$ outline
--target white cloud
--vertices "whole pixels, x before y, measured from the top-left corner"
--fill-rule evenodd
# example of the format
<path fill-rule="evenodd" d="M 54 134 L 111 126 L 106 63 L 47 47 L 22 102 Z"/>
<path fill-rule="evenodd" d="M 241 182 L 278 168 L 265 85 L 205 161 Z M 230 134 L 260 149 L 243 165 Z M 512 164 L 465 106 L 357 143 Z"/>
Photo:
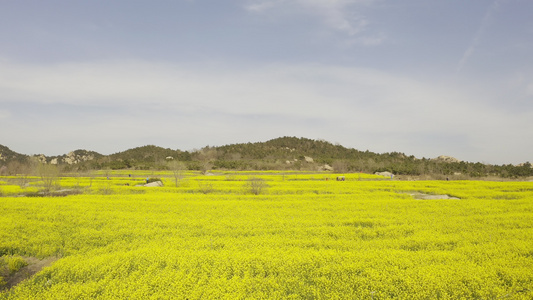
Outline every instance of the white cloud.
<path fill-rule="evenodd" d="M 470 58 L 475 52 L 481 39 L 485 33 L 490 24 L 490 22 L 494 15 L 498 10 L 502 2 L 506 0 L 494 0 L 487 10 L 475 35 L 470 44 L 463 54 L 463 55 L 457 66 L 457 71 L 461 71 L 466 64 Z"/>
<path fill-rule="evenodd" d="M 320 19 L 322 23 L 330 29 L 344 33 L 351 37 L 360 35 L 367 29 L 369 22 L 366 17 L 358 12 L 358 8 L 364 5 L 368 5 L 376 1 L 373 0 L 279 0 L 275 1 L 271 0 L 257 0 L 247 4 L 246 9 L 255 13 L 303 14 L 306 14 L 314 16 Z M 379 37 L 366 37 L 360 41 L 362 45 L 375 45 L 384 41 L 383 36 Z"/>
<path fill-rule="evenodd" d="M 0 120 L 7 119 L 11 116 L 11 115 L 10 111 L 4 109 L 0 109 Z"/>
<path fill-rule="evenodd" d="M 100 127 L 115 128 L 109 134 L 131 130 L 141 135 L 151 136 L 150 127 L 144 132 L 140 124 L 153 124 L 157 128 L 171 127 L 181 137 L 213 143 L 211 136 L 218 136 L 221 143 L 239 142 L 262 137 L 271 138 L 283 135 L 295 135 L 331 139 L 351 147 L 361 147 L 375 151 L 400 151 L 419 156 L 433 157 L 442 154 L 456 156 L 462 159 L 496 161 L 498 155 L 523 151 L 523 141 L 533 139 L 526 125 L 533 119 L 532 113 L 511 114 L 490 106 L 490 101 L 483 103 L 475 101 L 471 91 L 458 87 L 430 84 L 424 81 L 370 69 L 328 66 L 315 64 L 297 65 L 259 65 L 245 68 L 233 65 L 208 66 L 131 62 L 65 64 L 33 66 L 0 62 L 0 92 L 3 96 L 0 105 L 10 110 L 9 103 L 59 106 L 94 107 L 88 113 L 92 112 L 99 125 L 92 126 L 89 116 L 85 122 L 68 120 L 68 116 L 42 115 L 47 121 L 40 123 L 60 127 L 69 122 L 73 132 L 92 132 Z M 157 135 L 163 141 L 168 131 L 163 131 Z M 485 149 L 487 157 L 480 157 L 479 148 Z M 15 132 L 17 136 L 29 137 L 28 133 Z M 439 143 L 428 142 L 427 138 L 436 139 Z M 510 138 L 518 134 L 521 138 Z M 82 139 L 91 138 L 85 134 Z"/>
<path fill-rule="evenodd" d="M 255 12 L 262 12 L 271 8 L 275 7 L 276 5 L 280 5 L 280 4 L 285 1 L 256 1 L 255 3 L 249 4 L 246 7 L 247 10 Z"/>
<path fill-rule="evenodd" d="M 376 46 L 381 44 L 385 42 L 387 38 L 384 34 L 376 34 L 378 35 L 370 36 L 365 36 L 355 37 L 348 40 L 346 42 L 347 45 L 354 45 L 354 44 L 366 46 Z"/>
<path fill-rule="evenodd" d="M 468 102 L 464 95 L 405 77 L 369 69 L 337 67 L 314 64 L 300 65 L 258 65 L 247 68 L 228 66 L 206 67 L 138 62 L 116 62 L 112 63 L 78 63 L 51 65 L 31 66 L 3 63 L 0 67 L 0 92 L 5 100 L 33 103 L 55 103 L 110 106 L 147 104 L 174 107 L 187 112 L 208 108 L 220 112 L 238 114 L 280 114 L 310 116 L 331 116 L 347 114 L 346 108 L 369 107 L 386 111 L 411 109 L 428 113 L 438 107 L 447 110 L 453 103 L 453 111 Z"/>
<path fill-rule="evenodd" d="M 527 87 L 527 95 L 529 96 L 533 96 L 533 83 L 530 83 Z"/>
<path fill-rule="evenodd" d="M 359 105 L 370 107 L 384 106 L 379 110 L 390 110 L 386 107 L 405 106 L 424 104 L 417 109 L 424 109 L 424 105 L 439 105 L 438 100 L 446 96 L 449 92 L 436 91 L 414 80 L 373 70 L 313 65 L 256 66 L 251 68 L 237 68 L 226 66 L 195 68 L 177 65 L 134 62 L 116 62 L 112 63 L 78 63 L 41 66 L 34 67 L 14 64 L 2 64 L 0 74 L 0 91 L 6 100 L 34 103 L 54 103 L 109 106 L 132 106 L 146 104 L 170 107 L 191 113 L 208 108 L 222 113 L 241 114 L 271 114 L 294 115 L 305 117 L 347 115 L 346 108 L 354 108 Z"/>

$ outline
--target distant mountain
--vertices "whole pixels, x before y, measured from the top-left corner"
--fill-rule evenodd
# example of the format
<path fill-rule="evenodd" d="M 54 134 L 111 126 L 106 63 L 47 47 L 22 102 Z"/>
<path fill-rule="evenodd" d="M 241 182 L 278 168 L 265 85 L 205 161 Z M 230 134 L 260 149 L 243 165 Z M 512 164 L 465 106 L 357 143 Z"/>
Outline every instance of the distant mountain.
<path fill-rule="evenodd" d="M 116 153 L 108 156 L 110 160 L 120 160 L 143 161 L 157 161 L 163 159 L 167 157 L 176 157 L 180 151 L 156 146 L 152 145 L 145 145 L 147 146 L 138 147 L 126 150 L 126 151 Z"/>
<path fill-rule="evenodd" d="M 48 157 L 43 155 L 38 156 L 39 160 L 44 161 L 48 163 L 62 165 L 62 164 L 73 165 L 79 164 L 92 161 L 99 160 L 105 156 L 101 154 L 93 151 L 91 151 L 80 149 L 67 153 L 63 155 L 57 156 L 52 156 Z"/>
<path fill-rule="evenodd" d="M 173 150 L 168 148 L 164 148 L 152 145 L 147 145 L 145 146 L 133 148 L 125 151 L 112 154 L 101 160 L 101 167 L 115 169 L 138 168 L 143 169 L 156 168 L 160 169 L 166 167 L 166 162 L 169 160 L 190 160 L 190 153 L 177 150 Z"/>
<path fill-rule="evenodd" d="M 13 162 L 26 163 L 29 158 L 29 156 L 22 154 L 20 154 L 11 150 L 7 147 L 2 145 L 0 145 L 0 166 L 4 166 L 8 164 L 9 162 Z"/>
<path fill-rule="evenodd" d="M 232 144 L 214 147 L 207 146 L 199 150 L 189 152 L 150 145 L 134 148 L 108 155 L 103 155 L 93 151 L 77 150 L 64 155 L 47 157 L 43 155 L 34 156 L 33 161 L 38 160 L 46 163 L 59 165 L 67 171 L 94 169 L 169 169 L 169 161 L 181 161 L 184 166 L 191 170 L 215 170 L 219 169 L 232 170 L 333 170 L 340 173 L 351 172 L 361 172 L 370 173 L 387 171 L 397 175 L 416 176 L 429 175 L 433 178 L 441 178 L 452 177 L 456 179 L 487 176 L 512 177 L 522 177 L 533 176 L 533 169 L 528 162 L 518 166 L 508 165 L 497 166 L 478 163 L 465 162 L 448 156 L 442 156 L 432 159 L 418 158 L 397 152 L 377 153 L 349 148 L 321 140 L 293 137 L 281 137 L 264 142 Z M 32 161 L 32 157 L 14 152 L 8 148 L 0 145 L 0 166 L 5 168 L 11 162 L 26 163 Z"/>
<path fill-rule="evenodd" d="M 239 153 L 243 158 L 252 159 L 261 159 L 270 158 L 287 159 L 302 158 L 305 156 L 310 156 L 319 161 L 326 162 L 331 162 L 337 159 L 356 159 L 372 157 L 377 157 L 385 155 L 389 157 L 406 158 L 405 154 L 393 152 L 394 153 L 378 154 L 367 151 L 361 151 L 351 148 L 346 148 L 341 145 L 335 145 L 329 142 L 321 140 L 314 140 L 306 138 L 288 137 L 281 137 L 264 142 L 228 145 L 214 148 L 219 154 L 218 157 L 222 159 L 227 159 L 232 157 L 235 153 Z M 414 159 L 414 155 L 410 158 Z"/>
<path fill-rule="evenodd" d="M 211 157 L 215 159 L 214 166 L 226 168 L 238 161 L 241 168 L 256 169 L 314 169 L 329 166 L 340 172 L 379 171 L 392 171 L 390 162 L 397 164 L 394 168 L 401 168 L 407 174 L 414 174 L 410 165 L 417 159 L 413 156 L 408 157 L 404 154 L 398 152 L 379 154 L 368 151 L 361 151 L 339 145 L 335 145 L 327 141 L 293 137 L 281 137 L 264 142 L 229 145 L 207 149 L 211 152 Z M 205 147 L 199 152 L 206 151 Z M 402 162 L 402 166 L 397 163 Z"/>
<path fill-rule="evenodd" d="M 253 143 L 235 144 L 217 147 L 212 148 L 217 151 L 217 159 L 232 159 L 237 154 L 244 159 L 266 159 L 270 158 L 283 159 L 292 159 L 307 156 L 311 156 L 315 158 L 328 161 L 334 158 L 344 157 L 348 155 L 358 155 L 360 151 L 353 149 L 348 149 L 338 145 L 334 145 L 325 141 L 293 137 L 282 137 L 263 142 Z"/>

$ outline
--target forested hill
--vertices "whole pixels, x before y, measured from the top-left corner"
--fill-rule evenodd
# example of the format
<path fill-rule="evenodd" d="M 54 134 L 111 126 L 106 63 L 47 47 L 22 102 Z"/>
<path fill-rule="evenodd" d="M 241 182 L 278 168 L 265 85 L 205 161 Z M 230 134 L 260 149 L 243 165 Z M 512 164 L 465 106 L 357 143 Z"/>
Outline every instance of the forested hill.
<path fill-rule="evenodd" d="M 533 169 L 529 163 L 522 164 L 518 166 L 508 165 L 490 165 L 462 161 L 449 157 L 429 158 L 417 158 L 402 153 L 394 152 L 380 154 L 368 151 L 362 151 L 333 144 L 327 141 L 293 137 L 281 137 L 264 142 L 234 144 L 222 146 L 207 146 L 201 149 L 192 151 L 182 151 L 150 145 L 135 148 L 109 155 L 102 155 L 92 151 L 77 150 L 65 155 L 50 157 L 42 155 L 32 157 L 14 152 L 4 146 L 0 146 L 0 166 L 5 170 L 9 164 L 44 162 L 58 165 L 68 171 L 95 169 L 163 169 L 170 168 L 170 162 L 180 162 L 183 168 L 203 171 L 224 169 L 229 170 L 331 170 L 337 172 L 363 172 L 370 173 L 386 171 L 399 175 L 410 175 L 415 176 L 424 175 L 463 178 L 490 176 L 509 177 L 515 178 L 533 176 Z"/>
<path fill-rule="evenodd" d="M 526 163 L 519 166 L 507 165 L 488 165 L 480 163 L 466 162 L 449 157 L 429 158 L 418 158 L 398 152 L 392 152 L 379 154 L 371 151 L 362 151 L 333 144 L 327 141 L 293 137 L 282 137 L 264 142 L 227 145 L 219 147 L 207 147 L 193 154 L 194 159 L 202 154 L 211 159 L 215 167 L 223 168 L 252 169 L 295 169 L 322 168 L 326 165 L 330 166 L 337 172 L 364 172 L 371 173 L 385 171 L 403 175 L 433 175 L 471 177 L 493 176 L 508 177 L 522 177 L 533 176 L 533 170 L 530 164 Z M 312 163 L 308 162 L 308 158 L 312 158 Z"/>
<path fill-rule="evenodd" d="M 171 157 L 178 160 L 190 160 L 190 153 L 177 150 L 173 150 L 168 148 L 164 148 L 152 145 L 145 145 L 147 146 L 138 147 L 121 152 L 109 155 L 108 158 L 111 161 L 120 161 L 141 162 L 145 162 L 147 163 L 164 161 L 167 157 Z"/>
<path fill-rule="evenodd" d="M 27 161 L 28 156 L 21 154 L 18 153 L 13 151 L 7 147 L 2 145 L 0 145 L 0 166 L 5 165 L 10 162 L 14 162 L 23 163 Z"/>
<path fill-rule="evenodd" d="M 316 159 L 324 161 L 332 160 L 330 159 L 355 157 L 362 152 L 354 149 L 349 149 L 339 145 L 334 145 L 328 142 L 320 140 L 313 140 L 305 138 L 287 137 L 282 137 L 276 139 L 270 140 L 266 142 L 235 144 L 218 147 L 213 147 L 219 152 L 219 158 L 226 159 L 237 153 L 246 159 L 263 159 L 268 158 L 289 159 L 298 156 L 311 156 Z"/>
<path fill-rule="evenodd" d="M 361 151 L 351 148 L 347 148 L 341 145 L 335 145 L 327 141 L 293 137 L 282 137 L 264 142 L 227 145 L 213 148 L 219 152 L 219 158 L 227 158 L 236 153 L 242 154 L 242 158 L 251 159 L 263 159 L 268 158 L 287 159 L 308 156 L 319 162 L 331 163 L 336 160 L 340 159 L 357 160 L 357 159 L 370 158 L 374 159 L 382 157 L 389 159 L 407 159 L 405 154 L 396 152 L 381 154 L 374 153 L 369 151 Z M 416 159 L 412 155 L 409 159 Z"/>

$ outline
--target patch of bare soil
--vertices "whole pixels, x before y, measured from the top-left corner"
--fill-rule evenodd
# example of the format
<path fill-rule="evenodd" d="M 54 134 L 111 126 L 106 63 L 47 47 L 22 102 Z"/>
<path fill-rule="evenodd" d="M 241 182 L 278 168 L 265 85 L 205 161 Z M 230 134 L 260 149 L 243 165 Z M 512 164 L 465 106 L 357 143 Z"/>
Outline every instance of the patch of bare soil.
<path fill-rule="evenodd" d="M 28 265 L 13 273 L 4 275 L 4 280 L 7 284 L 2 289 L 7 290 L 15 286 L 20 283 L 24 280 L 29 278 L 40 271 L 44 268 L 50 265 L 59 258 L 54 257 L 50 257 L 43 259 L 38 259 L 34 257 L 22 257 Z"/>
<path fill-rule="evenodd" d="M 411 193 L 409 194 L 415 198 L 415 199 L 424 200 L 431 200 L 448 199 L 452 199 L 459 200 L 460 198 L 455 197 L 447 195 L 426 194 L 418 192 L 416 193 Z"/>

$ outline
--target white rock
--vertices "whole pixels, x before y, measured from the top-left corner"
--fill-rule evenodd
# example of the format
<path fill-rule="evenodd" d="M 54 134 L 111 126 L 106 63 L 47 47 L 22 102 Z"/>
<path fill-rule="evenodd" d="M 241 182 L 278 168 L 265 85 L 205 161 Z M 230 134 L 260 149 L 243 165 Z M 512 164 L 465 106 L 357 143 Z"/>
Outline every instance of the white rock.
<path fill-rule="evenodd" d="M 459 159 L 449 156 L 442 155 L 435 158 L 431 160 L 443 161 L 444 162 L 455 163 L 462 162 Z"/>
<path fill-rule="evenodd" d="M 163 183 L 160 181 L 156 181 L 154 182 L 149 183 L 142 185 L 145 187 L 163 187 Z"/>
<path fill-rule="evenodd" d="M 327 171 L 333 171 L 333 168 L 327 164 L 325 164 L 322 168 Z"/>
<path fill-rule="evenodd" d="M 375 175 L 383 176 L 385 177 L 389 177 L 394 176 L 391 172 L 375 172 Z"/>

